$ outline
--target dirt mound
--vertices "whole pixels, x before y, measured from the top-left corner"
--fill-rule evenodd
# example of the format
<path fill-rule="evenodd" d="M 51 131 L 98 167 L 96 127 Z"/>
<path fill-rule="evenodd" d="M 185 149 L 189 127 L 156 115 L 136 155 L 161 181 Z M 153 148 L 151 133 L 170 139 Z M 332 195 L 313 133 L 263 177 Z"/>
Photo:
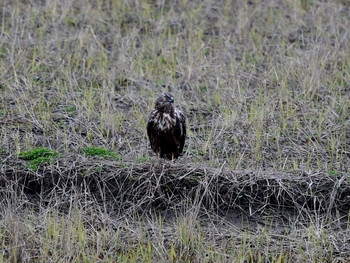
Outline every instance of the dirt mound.
<path fill-rule="evenodd" d="M 280 213 L 287 209 L 302 213 L 316 210 L 321 213 L 330 213 L 334 210 L 348 210 L 350 205 L 350 174 L 342 173 L 330 175 L 323 172 L 298 172 L 288 173 L 279 171 L 267 170 L 250 171 L 246 170 L 231 170 L 224 165 L 214 168 L 202 163 L 190 163 L 185 159 L 174 162 L 155 159 L 141 163 L 124 162 L 74 154 L 59 157 L 54 163 L 39 166 L 36 172 L 27 167 L 27 161 L 11 156 L 3 160 L 0 166 L 0 183 L 3 194 L 10 187 L 19 194 L 23 194 L 33 202 L 37 200 L 57 200 L 58 196 L 62 207 L 73 200 L 79 199 L 93 200 L 99 204 L 123 212 L 138 212 L 146 208 L 159 209 L 175 209 L 190 201 L 212 212 L 221 213 L 229 209 L 240 209 L 249 216 L 257 213 Z"/>

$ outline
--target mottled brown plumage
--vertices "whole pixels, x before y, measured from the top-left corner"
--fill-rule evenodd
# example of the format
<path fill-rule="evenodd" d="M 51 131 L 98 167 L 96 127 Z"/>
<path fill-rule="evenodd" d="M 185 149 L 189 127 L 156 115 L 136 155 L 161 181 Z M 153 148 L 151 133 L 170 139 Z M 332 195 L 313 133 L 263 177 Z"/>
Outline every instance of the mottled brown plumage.
<path fill-rule="evenodd" d="M 164 93 L 156 100 L 155 107 L 151 113 L 148 121 L 147 128 L 147 134 L 153 151 L 163 158 L 172 159 L 178 158 L 183 151 L 185 141 L 186 133 L 186 121 L 185 117 L 182 112 L 175 108 L 173 104 L 174 102 L 173 95 L 170 93 Z"/>

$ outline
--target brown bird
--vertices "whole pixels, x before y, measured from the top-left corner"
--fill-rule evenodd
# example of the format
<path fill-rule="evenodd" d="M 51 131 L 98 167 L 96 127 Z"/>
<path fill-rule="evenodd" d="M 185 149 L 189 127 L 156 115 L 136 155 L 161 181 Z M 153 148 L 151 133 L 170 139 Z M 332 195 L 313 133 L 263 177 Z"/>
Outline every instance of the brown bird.
<path fill-rule="evenodd" d="M 171 160 L 179 157 L 183 150 L 186 134 L 186 119 L 182 112 L 174 107 L 173 103 L 174 103 L 173 95 L 170 93 L 164 93 L 156 100 L 155 107 L 151 113 L 147 125 L 147 135 L 148 135 L 152 150 L 157 153 L 159 157 L 166 158 Z"/>

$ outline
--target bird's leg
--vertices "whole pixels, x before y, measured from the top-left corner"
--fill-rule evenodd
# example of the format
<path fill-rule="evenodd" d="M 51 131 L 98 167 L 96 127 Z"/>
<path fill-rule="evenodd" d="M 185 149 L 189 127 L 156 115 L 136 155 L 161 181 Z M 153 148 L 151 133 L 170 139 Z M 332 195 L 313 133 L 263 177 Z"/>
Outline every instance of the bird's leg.
<path fill-rule="evenodd" d="M 174 162 L 174 153 L 172 153 L 172 162 Z"/>

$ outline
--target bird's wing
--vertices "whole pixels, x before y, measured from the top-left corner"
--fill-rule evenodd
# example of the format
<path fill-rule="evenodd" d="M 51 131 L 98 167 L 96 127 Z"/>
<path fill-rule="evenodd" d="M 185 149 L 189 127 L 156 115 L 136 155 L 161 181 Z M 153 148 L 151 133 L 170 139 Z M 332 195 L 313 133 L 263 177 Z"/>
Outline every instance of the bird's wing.
<path fill-rule="evenodd" d="M 186 135 L 186 119 L 182 112 L 178 110 L 177 117 L 178 120 L 177 120 L 179 136 L 180 143 L 179 146 L 179 152 L 182 153 L 185 141 Z"/>

